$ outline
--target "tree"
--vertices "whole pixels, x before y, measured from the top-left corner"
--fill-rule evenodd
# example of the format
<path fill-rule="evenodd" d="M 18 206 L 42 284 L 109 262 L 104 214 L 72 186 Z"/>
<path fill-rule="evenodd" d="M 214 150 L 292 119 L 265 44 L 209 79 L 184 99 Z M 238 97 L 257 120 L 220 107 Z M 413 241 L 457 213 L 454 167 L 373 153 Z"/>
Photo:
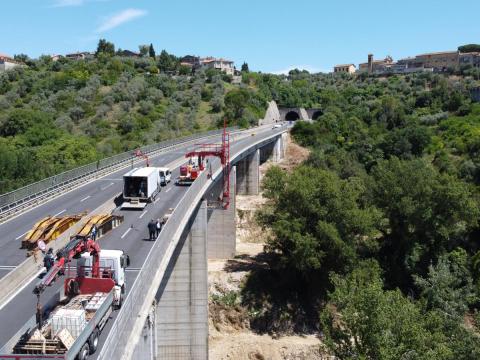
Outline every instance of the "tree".
<path fill-rule="evenodd" d="M 154 59 L 155 59 L 156 55 L 152 42 L 149 47 L 149 56 Z"/>
<path fill-rule="evenodd" d="M 470 229 L 476 225 L 480 210 L 471 187 L 452 175 L 439 173 L 432 165 L 421 159 L 411 160 L 403 160 L 394 157 L 379 163 L 372 171 L 374 182 L 372 190 L 372 202 L 384 212 L 389 225 L 382 229 L 383 239 L 381 254 L 382 261 L 389 284 L 407 290 L 413 286 L 413 275 L 425 276 L 431 261 L 436 262 L 442 254 L 451 250 L 466 241 Z"/>
<path fill-rule="evenodd" d="M 263 185 L 265 193 L 273 200 L 272 208 L 267 209 L 260 218 L 263 224 L 270 227 L 274 235 L 267 243 L 266 250 L 273 258 L 271 266 L 290 274 L 297 279 L 303 279 L 305 287 L 320 290 L 328 287 L 328 275 L 330 271 L 343 272 L 353 265 L 357 256 L 357 251 L 376 248 L 375 239 L 371 236 L 376 232 L 375 228 L 380 215 L 375 208 L 363 205 L 361 199 L 365 188 L 360 179 L 342 180 L 333 172 L 301 165 L 287 177 L 278 177 L 276 168 L 270 170 Z M 277 178 L 278 182 L 272 181 L 273 177 Z"/>
<path fill-rule="evenodd" d="M 244 62 L 241 67 L 241 72 L 243 72 L 248 73 L 249 71 L 249 67 L 247 63 L 245 62 Z"/>
<path fill-rule="evenodd" d="M 403 295 L 399 290 L 385 291 L 378 266 L 374 261 L 364 261 L 354 271 L 344 277 L 336 274 L 332 275 L 332 281 L 336 289 L 329 294 L 330 302 L 320 316 L 325 343 L 335 356 L 341 359 L 366 359 L 370 360 L 423 359 L 431 360 L 440 359 L 453 359 L 472 360 L 480 356 L 480 343 L 474 334 L 460 325 L 460 323 L 447 317 L 436 311 L 425 311 Z"/>
<path fill-rule="evenodd" d="M 139 52 L 141 57 L 146 57 L 149 51 L 149 46 L 147 45 L 139 45 Z"/>
<path fill-rule="evenodd" d="M 463 53 L 480 52 L 480 44 L 469 44 L 467 45 L 459 46 L 457 50 Z"/>
<path fill-rule="evenodd" d="M 98 57 L 101 53 L 102 54 L 110 56 L 114 56 L 115 54 L 115 48 L 114 44 L 104 39 L 100 39 L 97 46 L 96 56 Z"/>

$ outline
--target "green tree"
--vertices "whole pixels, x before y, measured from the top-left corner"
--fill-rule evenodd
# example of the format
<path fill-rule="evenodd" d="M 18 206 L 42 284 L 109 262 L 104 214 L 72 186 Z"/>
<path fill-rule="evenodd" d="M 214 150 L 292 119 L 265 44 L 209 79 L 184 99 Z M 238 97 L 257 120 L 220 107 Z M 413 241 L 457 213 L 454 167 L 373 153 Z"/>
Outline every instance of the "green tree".
<path fill-rule="evenodd" d="M 140 56 L 145 57 L 148 55 L 149 51 L 149 46 L 147 45 L 139 45 L 139 50 Z"/>
<path fill-rule="evenodd" d="M 474 334 L 460 326 L 458 322 L 449 319 L 434 311 L 425 312 L 413 302 L 405 297 L 399 290 L 385 291 L 379 272 L 379 268 L 374 261 L 366 261 L 345 277 L 335 274 L 331 276 L 335 289 L 330 295 L 330 302 L 320 316 L 326 345 L 339 359 L 393 360 L 400 359 L 453 359 L 473 360 L 480 355 L 480 343 Z"/>
<path fill-rule="evenodd" d="M 462 52 L 463 53 L 480 52 L 480 44 L 469 44 L 461 46 L 458 47 L 458 51 Z"/>
<path fill-rule="evenodd" d="M 469 229 L 477 225 L 477 219 L 480 212 L 478 204 L 474 198 L 472 190 L 469 186 L 453 176 L 446 174 L 441 174 L 432 166 L 422 159 L 407 161 L 393 157 L 387 161 L 383 161 L 373 169 L 372 174 L 375 182 L 373 187 L 372 200 L 385 214 L 388 224 L 383 230 L 382 256 L 387 278 L 392 285 L 407 289 L 412 285 L 412 274 L 424 276 L 431 261 L 436 262 L 444 252 L 451 250 L 467 239 Z"/>
<path fill-rule="evenodd" d="M 115 47 L 113 43 L 109 42 L 105 39 L 100 39 L 97 46 L 96 56 L 98 57 L 101 53 L 102 54 L 110 56 L 114 56 L 115 54 Z"/>
<path fill-rule="evenodd" d="M 149 47 L 149 52 L 148 50 L 149 56 L 150 57 L 154 59 L 155 59 L 156 55 L 156 53 L 154 49 L 152 42 Z"/>
<path fill-rule="evenodd" d="M 249 72 L 249 68 L 248 63 L 244 62 L 241 67 L 241 72 L 247 73 Z"/>

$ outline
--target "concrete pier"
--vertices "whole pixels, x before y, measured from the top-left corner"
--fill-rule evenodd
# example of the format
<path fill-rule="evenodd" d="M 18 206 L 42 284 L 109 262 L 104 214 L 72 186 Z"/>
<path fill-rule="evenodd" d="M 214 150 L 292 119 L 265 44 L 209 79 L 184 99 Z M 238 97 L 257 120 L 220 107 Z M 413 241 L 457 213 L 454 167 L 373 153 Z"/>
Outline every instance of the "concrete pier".
<path fill-rule="evenodd" d="M 259 192 L 259 176 L 260 154 L 260 150 L 256 150 L 255 152 L 249 155 L 244 159 L 238 162 L 237 167 L 237 182 L 236 191 L 238 195 L 257 195 Z"/>
<path fill-rule="evenodd" d="M 161 285 L 156 297 L 158 302 L 156 309 L 155 326 L 158 359 L 186 360 L 195 359 L 203 360 L 208 358 L 208 289 L 207 266 L 207 201 L 202 201 L 188 232 L 184 232 L 181 240 L 167 269 L 167 275 Z"/>

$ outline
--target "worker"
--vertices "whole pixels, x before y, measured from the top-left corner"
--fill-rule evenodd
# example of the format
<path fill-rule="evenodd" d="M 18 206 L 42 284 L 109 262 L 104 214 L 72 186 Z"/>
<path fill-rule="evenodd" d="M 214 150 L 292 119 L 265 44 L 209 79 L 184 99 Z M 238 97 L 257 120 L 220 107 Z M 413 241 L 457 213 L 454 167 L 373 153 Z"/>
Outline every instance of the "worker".
<path fill-rule="evenodd" d="M 162 225 L 159 218 L 158 218 L 156 222 L 156 237 L 157 239 L 161 231 Z"/>
<path fill-rule="evenodd" d="M 156 231 L 156 223 L 152 218 L 148 225 L 149 235 L 149 240 L 154 240 L 156 239 L 155 235 Z"/>
<path fill-rule="evenodd" d="M 91 239 L 94 241 L 96 241 L 97 233 L 97 228 L 95 224 L 94 224 L 91 229 Z"/>
<path fill-rule="evenodd" d="M 49 248 L 48 252 L 47 253 L 44 258 L 44 265 L 47 271 L 47 272 L 51 269 L 54 264 L 54 261 L 53 248 Z"/>

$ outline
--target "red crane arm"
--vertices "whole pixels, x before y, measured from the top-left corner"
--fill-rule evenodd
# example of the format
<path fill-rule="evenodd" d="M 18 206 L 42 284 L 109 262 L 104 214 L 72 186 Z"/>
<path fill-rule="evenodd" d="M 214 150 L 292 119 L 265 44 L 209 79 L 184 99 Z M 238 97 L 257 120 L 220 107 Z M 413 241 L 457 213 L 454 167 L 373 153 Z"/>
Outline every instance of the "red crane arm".
<path fill-rule="evenodd" d="M 93 256 L 92 269 L 92 277 L 99 277 L 100 263 L 99 255 L 100 253 L 100 248 L 97 242 L 90 238 L 82 237 L 76 237 L 69 242 L 66 246 L 57 253 L 57 259 L 52 267 L 40 282 L 36 286 L 34 290 L 34 294 L 39 294 L 44 291 L 45 288 L 55 281 L 57 274 L 63 272 L 65 265 L 73 259 L 87 252 Z"/>

